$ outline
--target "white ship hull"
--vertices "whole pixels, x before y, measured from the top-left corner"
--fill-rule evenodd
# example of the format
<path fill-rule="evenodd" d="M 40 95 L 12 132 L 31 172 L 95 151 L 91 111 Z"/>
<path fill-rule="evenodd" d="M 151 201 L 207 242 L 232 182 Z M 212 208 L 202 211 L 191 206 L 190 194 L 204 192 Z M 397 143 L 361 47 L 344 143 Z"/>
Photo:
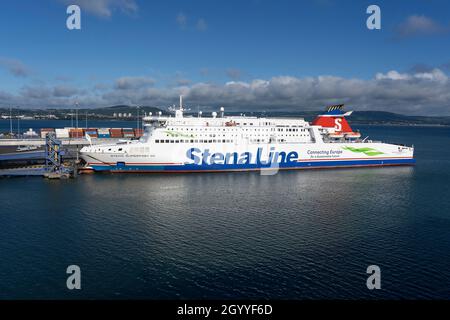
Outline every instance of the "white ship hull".
<path fill-rule="evenodd" d="M 164 145 L 140 143 L 127 144 L 127 151 L 123 152 L 125 145 L 120 152 L 82 152 L 82 158 L 87 162 L 87 167 L 96 171 L 137 172 L 178 172 L 217 171 L 241 171 L 260 170 L 326 168 L 345 167 L 404 165 L 411 165 L 415 163 L 412 148 L 390 144 L 380 143 L 350 143 L 270 144 L 250 144 L 244 145 L 226 144 L 222 145 L 212 144 L 182 144 Z"/>

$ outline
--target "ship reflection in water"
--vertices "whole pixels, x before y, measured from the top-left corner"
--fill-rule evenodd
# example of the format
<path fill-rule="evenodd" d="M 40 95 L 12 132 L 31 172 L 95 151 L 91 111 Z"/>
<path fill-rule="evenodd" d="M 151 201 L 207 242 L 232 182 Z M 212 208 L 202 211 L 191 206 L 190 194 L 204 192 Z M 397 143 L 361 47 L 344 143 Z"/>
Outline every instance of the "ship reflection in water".
<path fill-rule="evenodd" d="M 1 298 L 279 298 L 283 299 L 328 298 L 352 299 L 361 298 L 450 298 L 450 249 L 450 199 L 448 162 L 450 151 L 435 149 L 449 143 L 449 128 L 388 128 L 368 127 L 365 131 L 416 144 L 417 166 L 409 167 L 285 171 L 267 177 L 258 173 L 172 174 L 139 175 L 135 174 L 97 174 L 80 176 L 77 180 L 49 181 L 41 179 L 10 179 L 0 181 L 5 186 L 0 195 L 3 208 L 0 218 L 0 251 L 2 255 L 0 266 Z M 82 291 L 74 292 L 65 289 L 66 267 L 71 264 L 78 264 L 82 271 Z M 366 286 L 366 267 L 374 264 L 381 267 L 382 289 L 370 291 Z"/>

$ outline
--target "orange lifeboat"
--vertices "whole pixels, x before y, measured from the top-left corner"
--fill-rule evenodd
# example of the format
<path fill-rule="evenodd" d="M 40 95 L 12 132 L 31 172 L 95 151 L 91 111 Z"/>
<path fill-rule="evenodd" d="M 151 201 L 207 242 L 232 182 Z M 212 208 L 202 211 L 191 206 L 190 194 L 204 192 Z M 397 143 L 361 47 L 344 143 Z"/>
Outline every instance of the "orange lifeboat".
<path fill-rule="evenodd" d="M 345 137 L 349 139 L 356 139 L 361 137 L 361 134 L 358 132 L 349 132 L 345 134 Z"/>
<path fill-rule="evenodd" d="M 229 121 L 225 123 L 225 126 L 236 126 L 236 123 L 233 121 Z"/>
<path fill-rule="evenodd" d="M 330 133 L 329 136 L 331 138 L 342 138 L 344 137 L 344 133 L 342 132 L 333 132 L 335 133 Z"/>

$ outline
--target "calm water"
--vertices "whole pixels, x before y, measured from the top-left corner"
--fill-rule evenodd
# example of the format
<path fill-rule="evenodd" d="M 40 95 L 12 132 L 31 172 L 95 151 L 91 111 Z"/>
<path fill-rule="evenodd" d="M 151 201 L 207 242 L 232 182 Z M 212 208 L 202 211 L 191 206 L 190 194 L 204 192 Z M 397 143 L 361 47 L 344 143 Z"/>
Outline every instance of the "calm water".
<path fill-rule="evenodd" d="M 69 181 L 49 181 L 39 178 L 0 179 L 0 298 L 281 298 L 285 299 L 322 298 L 450 298 L 450 128 L 362 127 L 363 132 L 374 138 L 416 145 L 417 165 L 413 167 L 282 172 L 274 176 L 264 176 L 254 173 L 155 175 L 86 175 Z M 65 289 L 65 268 L 71 264 L 80 265 L 82 272 L 82 290 L 75 292 Z M 371 264 L 380 265 L 382 272 L 382 290 L 374 292 L 366 289 L 366 267 Z"/>

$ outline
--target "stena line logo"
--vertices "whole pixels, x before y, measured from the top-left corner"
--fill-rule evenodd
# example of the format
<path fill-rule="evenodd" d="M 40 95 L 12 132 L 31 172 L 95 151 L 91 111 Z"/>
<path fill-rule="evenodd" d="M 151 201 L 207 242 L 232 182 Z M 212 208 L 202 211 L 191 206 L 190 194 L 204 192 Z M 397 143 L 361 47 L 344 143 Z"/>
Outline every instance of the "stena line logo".
<path fill-rule="evenodd" d="M 189 164 L 202 165 L 215 165 L 240 164 L 244 165 L 246 164 L 269 165 L 274 163 L 285 164 L 297 161 L 299 157 L 298 153 L 294 151 L 288 153 L 284 152 L 276 152 L 274 147 L 271 147 L 269 153 L 264 155 L 262 148 L 258 148 L 256 154 L 249 152 L 237 153 L 239 152 L 223 153 L 217 152 L 213 153 L 208 149 L 202 150 L 198 148 L 189 148 L 186 153 L 187 158 L 191 160 Z"/>
<path fill-rule="evenodd" d="M 335 121 L 335 127 L 336 131 L 342 131 L 342 119 L 340 118 L 336 118 Z"/>

